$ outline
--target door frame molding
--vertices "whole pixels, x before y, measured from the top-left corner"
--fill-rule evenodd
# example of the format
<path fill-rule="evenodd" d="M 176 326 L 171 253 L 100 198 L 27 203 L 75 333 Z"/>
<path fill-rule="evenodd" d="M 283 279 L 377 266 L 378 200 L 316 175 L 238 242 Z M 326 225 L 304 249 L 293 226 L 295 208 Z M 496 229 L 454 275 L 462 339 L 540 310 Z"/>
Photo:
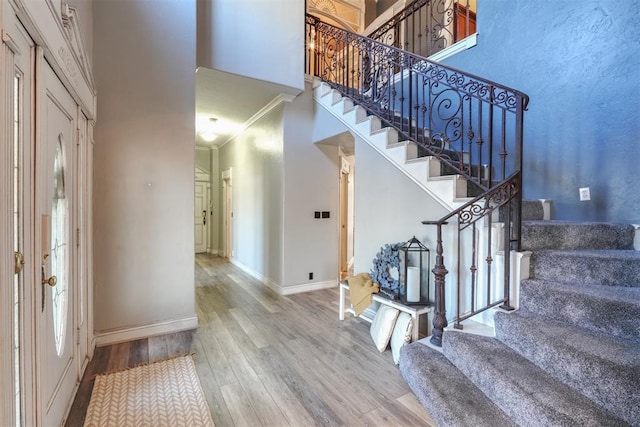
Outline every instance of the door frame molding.
<path fill-rule="evenodd" d="M 3 337 L 11 337 L 0 342 L 0 425 L 15 425 L 14 392 L 13 339 L 14 335 L 13 306 L 13 295 L 12 286 L 0 286 L 0 332 Z M 9 165 L 12 160 L 12 125 L 13 119 L 12 96 L 5 96 L 12 93 L 14 70 L 13 56 L 14 52 L 6 41 L 4 31 L 2 37 L 4 42 L 0 51 L 0 63 L 3 69 L 0 75 L 0 88 L 2 104 L 0 111 L 5 111 L 5 114 L 0 114 L 0 165 Z M 6 284 L 13 283 L 13 238 L 10 244 L 0 244 L 0 283 Z M 12 167 L 0 167 L 0 200 L 12 200 L 13 190 Z M 0 212 L 0 229 L 3 235 L 12 235 L 12 209 L 6 205 Z"/>
<path fill-rule="evenodd" d="M 232 260 L 233 244 L 232 246 L 233 236 L 233 211 L 232 168 L 230 167 L 221 172 L 223 206 L 222 213 L 223 224 L 224 251 L 223 255 L 230 260 Z M 231 188 L 231 197 L 227 194 Z M 229 203 L 229 198 L 232 201 Z"/>
<path fill-rule="evenodd" d="M 12 60 L 8 52 L 16 47 L 11 38 L 17 17 L 39 52 L 35 59 L 36 83 L 32 89 L 32 101 L 41 95 L 37 74 L 46 60 L 87 119 L 87 135 L 92 144 L 84 156 L 86 174 L 91 177 L 93 140 L 92 132 L 96 117 L 96 91 L 91 68 L 82 41 L 76 9 L 67 5 L 66 1 L 45 0 L 36 2 L 23 0 L 0 0 L 0 33 L 3 42 L 0 48 L 0 66 L 4 69 L 0 79 L 0 99 L 3 107 L 0 114 L 0 161 L 1 169 L 0 195 L 5 201 L 13 192 L 11 174 L 13 169 L 3 167 L 12 163 L 12 114 L 11 101 L 13 70 L 6 74 L 4 70 Z M 31 353 L 31 361 L 25 361 L 33 376 L 23 388 L 32 395 L 27 403 L 23 420 L 28 425 L 37 425 L 43 421 L 37 418 L 44 403 L 39 401 L 37 386 L 38 379 L 37 366 L 32 366 L 39 357 L 35 335 L 38 331 L 36 307 L 24 307 L 24 314 L 29 331 L 25 331 L 25 336 L 31 336 L 33 342 L 23 341 Z M 95 343 L 92 306 L 93 288 L 91 213 L 92 209 L 92 183 L 88 180 L 86 192 L 75 196 L 83 198 L 84 209 L 88 210 L 86 219 L 77 219 L 73 228 L 84 225 L 87 238 L 81 240 L 86 256 L 86 281 L 78 286 L 85 286 L 89 303 L 87 307 L 88 353 L 92 358 Z M 15 409 L 13 391 L 13 340 L 3 340 L 0 349 L 0 425 L 15 425 Z M 0 329 L 4 337 L 13 337 L 12 299 L 4 298 L 13 294 L 9 287 L 3 286 L 0 290 L 1 301 Z M 13 283 L 13 239 L 0 243 L 0 270 L 2 283 L 9 276 L 9 283 Z M 0 232 L 11 236 L 12 208 L 0 210 Z M 35 214 L 38 210 L 37 201 L 31 199 L 31 212 L 25 212 L 25 227 L 31 227 L 35 233 Z M 24 274 L 30 276 L 34 284 L 40 276 L 40 263 L 35 261 L 29 266 L 25 266 Z M 38 181 L 33 177 L 38 171 L 30 170 L 31 180 L 25 190 L 33 198 Z M 41 138 L 35 122 L 38 106 L 32 105 L 34 140 Z M 35 295 L 30 302 L 34 305 Z M 31 251 L 37 250 L 32 244 Z M 76 331 L 69 331 L 75 335 Z"/>

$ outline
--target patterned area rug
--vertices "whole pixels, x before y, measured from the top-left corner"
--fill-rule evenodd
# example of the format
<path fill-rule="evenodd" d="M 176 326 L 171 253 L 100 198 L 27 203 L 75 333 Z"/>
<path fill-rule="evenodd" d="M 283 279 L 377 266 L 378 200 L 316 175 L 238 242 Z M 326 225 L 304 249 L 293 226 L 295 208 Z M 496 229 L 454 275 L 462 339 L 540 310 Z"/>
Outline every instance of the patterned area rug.
<path fill-rule="evenodd" d="M 175 427 L 179 426 L 192 427 L 198 426 L 207 427 L 214 426 L 191 356 L 184 356 L 115 373 L 97 376 L 95 382 L 84 425 L 88 427 L 157 426 Z"/>

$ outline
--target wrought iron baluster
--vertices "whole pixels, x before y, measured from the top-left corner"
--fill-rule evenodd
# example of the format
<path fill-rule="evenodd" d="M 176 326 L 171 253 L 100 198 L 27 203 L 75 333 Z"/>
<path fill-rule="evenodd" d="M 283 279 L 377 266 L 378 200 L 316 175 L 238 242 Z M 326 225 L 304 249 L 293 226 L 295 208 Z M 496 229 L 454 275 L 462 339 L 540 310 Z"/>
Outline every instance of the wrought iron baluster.
<path fill-rule="evenodd" d="M 499 307 L 506 310 L 513 310 L 509 303 L 510 297 L 510 291 L 511 259 L 511 245 L 510 241 L 511 235 L 511 219 L 512 211 L 511 213 L 512 201 L 509 201 L 506 206 L 506 210 L 504 222 L 505 226 L 504 235 L 504 251 L 503 249 L 504 257 L 504 270 L 503 274 L 504 294 L 504 303 Z"/>
<path fill-rule="evenodd" d="M 492 84 L 489 87 L 490 98 L 488 106 L 489 110 L 488 115 L 488 150 L 489 172 L 489 181 L 486 187 L 490 188 L 493 184 L 494 174 L 494 154 L 493 149 L 494 145 L 493 141 L 494 127 L 494 88 Z"/>
<path fill-rule="evenodd" d="M 501 149 L 500 154 L 502 175 L 501 176 L 501 180 L 505 179 L 507 175 L 507 158 L 508 154 L 507 150 L 506 131 L 506 110 L 502 109 L 501 130 Z"/>
<path fill-rule="evenodd" d="M 457 230 L 457 249 L 457 257 L 456 270 L 457 274 L 456 287 L 456 314 L 454 326 L 455 329 L 463 329 L 460 320 L 462 316 L 462 282 L 461 284 L 462 276 L 462 244 L 461 246 L 462 240 L 461 239 L 462 231 L 460 217 L 459 218 Z"/>
<path fill-rule="evenodd" d="M 487 252 L 485 260 L 485 264 L 487 269 L 486 277 L 487 287 L 487 299 L 488 297 L 487 305 L 491 304 L 490 300 L 492 275 L 493 258 L 491 254 L 492 253 L 493 239 L 493 223 L 492 214 L 488 214 L 486 218 L 487 218 L 487 227 L 486 229 L 488 234 L 487 239 Z M 487 198 L 486 203 L 488 209 L 490 210 L 491 198 Z"/>
<path fill-rule="evenodd" d="M 479 182 L 482 187 L 483 183 L 487 188 L 491 187 L 490 181 L 491 179 L 491 171 L 485 170 L 483 160 L 484 160 L 483 153 L 483 140 L 482 136 L 483 128 L 482 124 L 483 124 L 482 103 L 480 99 L 477 100 L 478 105 L 477 120 L 477 132 L 475 132 L 477 135 L 476 144 L 478 155 L 478 165 L 480 169 L 480 177 Z"/>

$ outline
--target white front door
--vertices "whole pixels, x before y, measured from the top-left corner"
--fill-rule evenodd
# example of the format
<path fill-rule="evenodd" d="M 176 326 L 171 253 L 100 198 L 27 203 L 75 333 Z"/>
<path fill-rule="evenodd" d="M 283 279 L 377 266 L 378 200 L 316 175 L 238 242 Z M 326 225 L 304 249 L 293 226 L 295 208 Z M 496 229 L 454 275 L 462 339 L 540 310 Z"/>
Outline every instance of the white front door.
<path fill-rule="evenodd" d="M 207 183 L 197 181 L 195 184 L 195 253 L 202 253 L 207 251 L 208 237 L 207 239 L 208 231 L 208 225 L 210 221 L 209 208 L 209 201 Z"/>
<path fill-rule="evenodd" d="M 33 370 L 34 344 L 32 314 L 34 295 L 34 267 L 38 261 L 33 256 L 32 233 L 33 212 L 32 189 L 33 125 L 34 45 L 27 32 L 17 20 L 7 17 L 3 35 L 5 43 L 2 47 L 4 61 L 2 72 L 6 77 L 5 88 L 7 96 L 2 105 L 2 122 L 6 124 L 7 133 L 3 131 L 3 140 L 6 144 L 0 154 L 3 188 L 9 190 L 7 195 L 0 189 L 1 199 L 11 201 L 3 205 L 0 217 L 3 237 L 0 252 L 4 257 L 0 266 L 2 289 L 2 340 L 2 368 L 0 375 L 2 406 L 0 410 L 0 425 L 20 426 L 34 424 L 35 414 L 32 410 L 34 406 Z M 5 264 L 9 259 L 13 262 Z"/>
<path fill-rule="evenodd" d="M 36 243 L 41 265 L 41 283 L 36 286 L 39 290 L 38 303 L 38 358 L 39 418 L 42 426 L 56 426 L 61 424 L 72 401 L 77 379 L 75 366 L 76 348 L 74 344 L 74 316 L 73 303 L 76 290 L 75 273 L 75 261 L 76 254 L 72 227 L 74 223 L 73 172 L 75 161 L 77 106 L 47 62 L 39 58 L 42 68 L 38 74 L 41 82 L 39 86 L 37 156 L 36 166 L 38 215 L 36 223 Z"/>

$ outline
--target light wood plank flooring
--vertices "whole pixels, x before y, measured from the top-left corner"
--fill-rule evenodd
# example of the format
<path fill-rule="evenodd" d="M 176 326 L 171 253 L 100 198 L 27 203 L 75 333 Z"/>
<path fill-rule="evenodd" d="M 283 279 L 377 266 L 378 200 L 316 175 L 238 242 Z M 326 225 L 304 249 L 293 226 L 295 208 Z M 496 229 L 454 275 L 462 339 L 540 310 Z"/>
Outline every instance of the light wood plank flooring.
<path fill-rule="evenodd" d="M 95 374 L 118 370 L 193 351 L 197 370 L 216 426 L 435 426 L 433 422 L 406 385 L 392 359 L 390 351 L 379 353 L 374 347 L 369 334 L 369 324 L 356 317 L 338 321 L 338 288 L 281 297 L 222 258 L 209 255 L 196 255 L 196 307 L 199 320 L 199 330 L 161 336 L 98 348 L 85 373 L 66 425 L 82 426 L 86 412 Z"/>

